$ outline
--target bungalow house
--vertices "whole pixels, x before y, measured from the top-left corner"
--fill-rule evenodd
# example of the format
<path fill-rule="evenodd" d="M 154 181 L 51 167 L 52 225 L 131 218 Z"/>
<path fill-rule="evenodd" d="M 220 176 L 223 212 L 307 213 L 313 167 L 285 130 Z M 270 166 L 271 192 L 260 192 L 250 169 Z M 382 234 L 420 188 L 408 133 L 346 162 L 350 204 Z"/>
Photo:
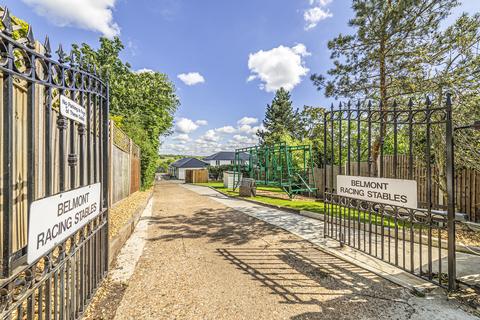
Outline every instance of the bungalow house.
<path fill-rule="evenodd" d="M 208 163 L 198 159 L 194 158 L 182 158 L 170 164 L 169 167 L 168 172 L 171 176 L 181 180 L 185 180 L 185 171 L 189 169 L 202 169 L 207 167 Z"/>
<path fill-rule="evenodd" d="M 203 161 L 207 162 L 212 167 L 224 165 L 229 165 L 234 164 L 235 156 L 235 152 L 221 151 L 223 152 L 218 152 L 212 155 L 203 158 Z M 240 160 L 242 165 L 243 164 L 248 163 L 249 158 L 249 154 L 245 153 L 241 153 L 240 156 Z"/>

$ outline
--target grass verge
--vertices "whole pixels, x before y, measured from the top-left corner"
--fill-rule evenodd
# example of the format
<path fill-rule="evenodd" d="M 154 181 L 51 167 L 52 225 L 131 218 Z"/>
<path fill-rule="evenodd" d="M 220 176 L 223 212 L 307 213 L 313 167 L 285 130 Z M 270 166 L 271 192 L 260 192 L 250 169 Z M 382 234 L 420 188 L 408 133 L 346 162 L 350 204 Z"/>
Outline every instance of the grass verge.
<path fill-rule="evenodd" d="M 258 195 L 248 199 L 262 203 L 290 209 L 309 211 L 321 214 L 325 214 L 325 205 L 322 201 L 299 199 L 284 199 L 262 195 Z M 332 218 L 341 217 L 344 219 L 356 220 L 365 223 L 370 223 L 394 228 L 395 226 L 393 219 L 381 219 L 381 216 L 374 213 L 370 213 L 353 209 L 349 209 L 334 205 L 329 211 L 332 217 Z M 223 182 L 209 182 L 207 183 L 199 183 L 198 185 L 210 187 L 222 193 L 232 197 L 239 197 L 239 193 L 238 190 L 234 191 L 223 186 Z M 258 186 L 256 190 L 274 192 L 284 192 L 280 188 L 268 186 Z"/>

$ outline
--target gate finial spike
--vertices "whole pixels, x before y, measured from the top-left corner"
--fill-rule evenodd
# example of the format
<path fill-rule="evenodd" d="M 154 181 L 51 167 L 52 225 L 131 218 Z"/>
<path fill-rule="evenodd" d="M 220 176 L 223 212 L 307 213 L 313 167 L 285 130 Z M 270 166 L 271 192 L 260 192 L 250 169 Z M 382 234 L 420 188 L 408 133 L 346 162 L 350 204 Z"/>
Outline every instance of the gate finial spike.
<path fill-rule="evenodd" d="M 5 6 L 4 13 L 1 19 L 2 21 L 2 23 L 5 29 L 4 28 L 3 32 L 10 36 L 13 32 L 13 28 L 10 13 L 9 9 L 6 7 Z"/>
<path fill-rule="evenodd" d="M 33 30 L 31 25 L 29 25 L 26 37 L 28 42 L 27 41 L 27 46 L 33 49 L 34 47 L 35 49 L 35 41 L 33 33 Z"/>
<path fill-rule="evenodd" d="M 427 108 L 430 107 L 431 103 L 431 101 L 428 95 L 426 97 L 426 104 Z"/>
<path fill-rule="evenodd" d="M 44 44 L 43 44 L 45 52 L 44 54 L 45 56 L 50 58 L 51 56 L 51 48 L 49 39 L 48 34 L 45 38 Z"/>
<path fill-rule="evenodd" d="M 446 103 L 447 107 L 451 107 L 452 106 L 451 95 L 452 95 L 449 91 L 446 95 Z"/>
<path fill-rule="evenodd" d="M 408 106 L 411 110 L 412 109 L 414 105 L 413 102 L 412 98 L 410 97 L 409 99 Z"/>
<path fill-rule="evenodd" d="M 80 54 L 78 61 L 78 65 L 79 69 L 84 69 L 84 57 Z"/>
<path fill-rule="evenodd" d="M 61 44 L 59 44 L 59 47 L 57 51 L 56 52 L 58 56 L 58 59 L 60 63 L 64 63 L 65 61 L 65 55 L 66 57 L 64 50 L 63 52 L 63 48 Z"/>
<path fill-rule="evenodd" d="M 343 110 L 342 109 L 342 102 L 340 102 L 339 105 L 339 111 Z"/>
<path fill-rule="evenodd" d="M 70 53 L 70 59 L 69 57 L 70 62 L 70 65 L 73 67 L 77 66 L 75 55 L 73 49 Z"/>
<path fill-rule="evenodd" d="M 369 111 L 371 111 L 372 107 L 372 103 L 370 99 L 368 102 L 368 105 L 367 106 Z"/>

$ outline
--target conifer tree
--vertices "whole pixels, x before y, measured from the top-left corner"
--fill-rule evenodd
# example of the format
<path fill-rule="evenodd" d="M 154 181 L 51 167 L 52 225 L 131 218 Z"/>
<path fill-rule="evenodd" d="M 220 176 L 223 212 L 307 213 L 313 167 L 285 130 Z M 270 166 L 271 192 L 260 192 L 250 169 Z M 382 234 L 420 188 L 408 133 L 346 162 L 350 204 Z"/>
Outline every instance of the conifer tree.
<path fill-rule="evenodd" d="M 355 33 L 348 35 L 339 35 L 328 43 L 334 67 L 328 71 L 329 80 L 324 75 L 312 74 L 311 79 L 318 90 L 325 90 L 326 97 L 335 97 L 368 99 L 369 98 L 379 101 L 380 110 L 386 110 L 392 105 L 393 99 L 406 95 L 421 94 L 423 87 L 422 83 L 425 79 L 424 65 L 429 62 L 431 45 L 439 36 L 440 23 L 449 15 L 452 9 L 459 4 L 459 0 L 353 0 L 354 17 L 349 21 L 349 25 L 355 29 Z M 373 145 L 372 157 L 375 162 L 379 153 L 380 142 L 378 138 Z M 384 125 L 379 136 L 384 136 L 386 129 Z"/>
<path fill-rule="evenodd" d="M 282 142 L 284 136 L 297 137 L 298 111 L 293 109 L 290 93 L 283 88 L 280 88 L 276 93 L 274 98 L 271 104 L 267 105 L 265 117 L 263 122 L 264 130 L 260 130 L 257 134 L 259 136 L 261 144 L 270 144 Z"/>

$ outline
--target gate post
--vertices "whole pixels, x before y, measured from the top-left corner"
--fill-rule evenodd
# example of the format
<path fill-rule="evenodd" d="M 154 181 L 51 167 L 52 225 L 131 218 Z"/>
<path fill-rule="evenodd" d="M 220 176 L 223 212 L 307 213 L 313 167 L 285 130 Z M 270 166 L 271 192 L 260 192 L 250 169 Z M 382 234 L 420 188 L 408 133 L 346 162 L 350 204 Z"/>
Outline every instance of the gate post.
<path fill-rule="evenodd" d="M 1 270 L 2 276 L 6 278 L 10 276 L 11 268 L 10 260 L 12 252 L 12 230 L 13 208 L 13 186 L 14 182 L 13 171 L 13 84 L 13 74 L 4 71 L 3 76 L 3 107 L 3 138 L 2 142 L 3 146 L 3 173 L 2 178 L 3 182 L 2 187 L 2 228 L 1 232 L 2 236 L 2 249 Z M 1 22 L 7 27 L 2 31 L 9 36 L 14 32 L 11 27 L 10 16 L 6 8 Z M 7 50 L 6 55 L 7 63 L 6 68 L 13 71 L 13 59 L 14 61 L 13 46 L 11 43 L 7 43 Z"/>
<path fill-rule="evenodd" d="M 324 124 L 323 133 L 324 137 L 323 142 L 324 142 L 323 147 L 323 199 L 324 205 L 325 207 L 327 192 L 327 122 L 327 117 L 328 111 L 327 113 L 326 109 L 323 115 L 324 119 L 323 124 Z M 324 238 L 328 237 L 327 236 L 327 213 L 325 209 L 324 211 Z"/>
<path fill-rule="evenodd" d="M 447 193 L 448 198 L 447 207 L 448 216 L 447 220 L 448 234 L 448 290 L 456 290 L 456 259 L 455 228 L 455 203 L 454 180 L 455 169 L 454 160 L 454 142 L 452 118 L 452 111 L 451 94 L 447 92 L 446 103 L 446 171 Z"/>
<path fill-rule="evenodd" d="M 103 146 L 102 150 L 103 154 L 102 156 L 103 160 L 102 167 L 102 171 L 103 175 L 102 180 L 103 205 L 102 206 L 106 212 L 106 221 L 104 238 L 105 252 L 104 259 L 104 263 L 105 269 L 101 271 L 105 274 L 108 270 L 109 254 L 109 208 L 110 188 L 109 167 L 110 159 L 109 161 L 110 154 L 109 139 L 110 139 L 109 135 L 110 131 L 109 124 L 110 126 L 109 117 L 109 101 L 110 97 L 109 84 L 109 78 L 107 74 L 106 83 L 105 100 L 105 104 L 102 111 L 102 134 L 103 140 L 102 142 Z"/>

